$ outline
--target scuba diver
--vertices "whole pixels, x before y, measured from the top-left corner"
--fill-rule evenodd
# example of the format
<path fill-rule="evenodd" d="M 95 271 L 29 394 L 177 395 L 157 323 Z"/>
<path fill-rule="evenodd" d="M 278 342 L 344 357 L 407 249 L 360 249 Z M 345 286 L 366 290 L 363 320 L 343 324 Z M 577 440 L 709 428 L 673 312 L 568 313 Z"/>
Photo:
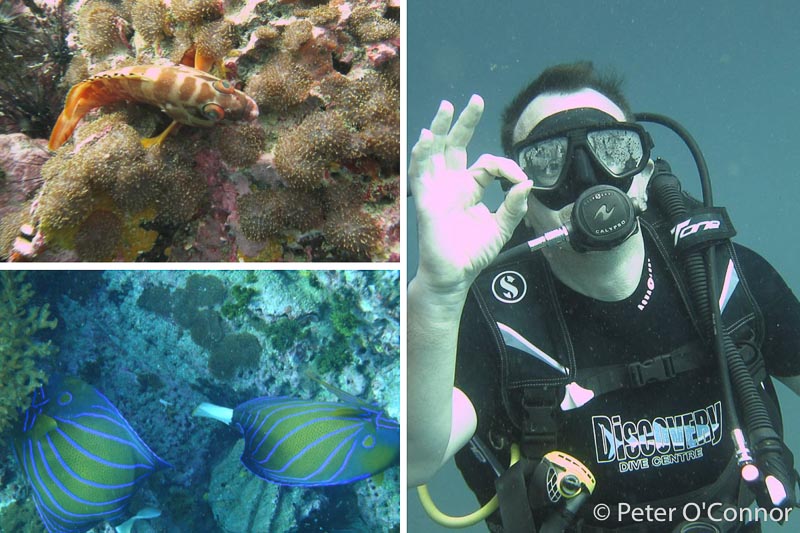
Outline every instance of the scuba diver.
<path fill-rule="evenodd" d="M 468 167 L 467 147 L 483 112 L 483 99 L 474 95 L 453 125 L 454 107 L 445 100 L 412 149 L 408 175 L 417 211 L 420 261 L 416 277 L 409 283 L 407 306 L 408 485 L 419 487 L 424 506 L 442 524 L 457 527 L 485 520 L 491 532 L 574 531 L 643 531 L 702 532 L 759 531 L 763 521 L 785 522 L 796 504 L 797 477 L 791 453 L 783 443 L 781 416 L 771 378 L 777 378 L 800 395 L 800 303 L 774 268 L 757 253 L 730 241 L 736 232 L 724 209 L 714 206 L 707 169 L 697 144 L 679 124 L 661 115 L 632 113 L 616 77 L 598 73 L 589 61 L 549 67 L 514 99 L 503 115 L 502 145 L 507 157 L 483 155 Z M 665 124 L 682 138 L 695 158 L 702 183 L 702 201 L 683 192 L 667 161 L 655 157 L 646 122 Z M 436 509 L 424 485 L 454 455 L 459 471 L 484 508 L 468 517 L 448 517 Z M 482 204 L 484 189 L 499 178 L 507 194 L 495 213 Z"/>

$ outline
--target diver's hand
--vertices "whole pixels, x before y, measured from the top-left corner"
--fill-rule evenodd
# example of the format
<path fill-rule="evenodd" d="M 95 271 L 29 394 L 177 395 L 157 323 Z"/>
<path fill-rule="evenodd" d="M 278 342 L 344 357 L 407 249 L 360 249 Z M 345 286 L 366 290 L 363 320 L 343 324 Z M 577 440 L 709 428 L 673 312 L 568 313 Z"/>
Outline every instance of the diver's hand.
<path fill-rule="evenodd" d="M 420 262 L 417 278 L 424 279 L 427 288 L 443 293 L 466 292 L 473 280 L 496 256 L 526 212 L 527 196 L 532 184 L 516 163 L 508 159 L 487 154 L 482 155 L 471 167 L 467 167 L 467 146 L 481 117 L 484 105 L 481 97 L 474 95 L 451 129 L 454 109 L 450 102 L 442 102 L 429 130 L 423 129 L 418 141 L 412 150 L 409 168 L 409 183 L 417 209 Z M 503 177 L 514 183 L 497 212 L 493 213 L 481 202 L 485 189 L 497 177 Z"/>

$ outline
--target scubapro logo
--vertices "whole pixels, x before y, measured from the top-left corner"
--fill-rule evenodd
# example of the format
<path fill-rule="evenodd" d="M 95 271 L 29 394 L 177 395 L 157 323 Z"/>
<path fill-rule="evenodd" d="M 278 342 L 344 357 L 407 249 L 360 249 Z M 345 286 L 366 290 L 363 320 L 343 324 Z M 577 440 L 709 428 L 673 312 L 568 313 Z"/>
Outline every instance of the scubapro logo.
<path fill-rule="evenodd" d="M 492 286 L 492 291 L 496 299 L 504 303 L 515 303 L 521 301 L 524 297 L 527 291 L 527 285 L 525 280 L 519 272 L 511 271 L 504 271 L 499 274 L 493 279 Z"/>

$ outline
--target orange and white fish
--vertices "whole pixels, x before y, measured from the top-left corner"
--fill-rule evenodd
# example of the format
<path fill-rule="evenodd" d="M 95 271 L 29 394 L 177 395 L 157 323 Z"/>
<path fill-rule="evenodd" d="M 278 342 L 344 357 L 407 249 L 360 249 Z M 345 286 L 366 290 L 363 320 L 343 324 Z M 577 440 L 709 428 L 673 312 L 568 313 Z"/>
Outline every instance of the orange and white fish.
<path fill-rule="evenodd" d="M 244 93 L 235 89 L 228 81 L 220 79 L 201 70 L 182 65 L 169 66 L 151 65 L 141 65 L 104 71 L 72 87 L 67 96 L 65 107 L 54 126 L 48 145 L 50 150 L 56 150 L 69 139 L 81 118 L 92 109 L 105 105 L 122 101 L 146 103 L 158 107 L 174 120 L 169 127 L 157 137 L 141 141 L 146 146 L 158 144 L 180 124 L 209 127 L 219 123 L 255 120 L 258 116 L 258 107 L 254 100 Z"/>

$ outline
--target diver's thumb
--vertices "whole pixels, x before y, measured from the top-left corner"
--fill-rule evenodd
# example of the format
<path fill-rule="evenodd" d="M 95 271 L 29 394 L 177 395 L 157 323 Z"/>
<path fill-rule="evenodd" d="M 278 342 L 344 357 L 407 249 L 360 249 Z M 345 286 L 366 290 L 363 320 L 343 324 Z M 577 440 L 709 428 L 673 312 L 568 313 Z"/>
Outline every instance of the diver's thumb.
<path fill-rule="evenodd" d="M 523 182 L 515 184 L 508 192 L 504 200 L 498 209 L 495 215 L 498 226 L 504 243 L 508 241 L 514 230 L 527 212 L 527 198 L 533 184 L 532 180 L 528 180 Z"/>

